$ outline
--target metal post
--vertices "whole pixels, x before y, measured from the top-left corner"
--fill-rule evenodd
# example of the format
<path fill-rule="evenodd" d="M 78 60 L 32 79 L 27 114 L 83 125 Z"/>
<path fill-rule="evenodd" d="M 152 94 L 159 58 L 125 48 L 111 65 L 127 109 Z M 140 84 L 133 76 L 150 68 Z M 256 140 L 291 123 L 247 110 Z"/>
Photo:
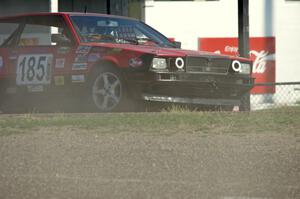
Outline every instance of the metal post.
<path fill-rule="evenodd" d="M 50 12 L 58 12 L 58 0 L 51 0 L 49 1 L 50 7 Z"/>
<path fill-rule="evenodd" d="M 110 0 L 107 0 L 106 2 L 106 6 L 107 10 L 106 8 L 107 12 L 105 13 L 110 14 L 111 14 L 111 9 Z"/>
<path fill-rule="evenodd" d="M 249 58 L 249 0 L 238 0 L 238 32 L 239 36 L 238 39 L 238 43 L 239 53 L 241 57 L 244 57 Z M 251 109 L 250 97 L 250 93 L 246 93 L 242 98 L 241 100 L 240 109 L 242 111 L 250 111 Z"/>
<path fill-rule="evenodd" d="M 58 0 L 50 0 L 50 12 L 58 12 Z M 50 34 L 57 34 L 58 32 L 58 28 L 56 27 L 51 27 L 50 32 Z M 54 44 L 53 42 L 52 44 Z"/>
<path fill-rule="evenodd" d="M 239 52 L 240 56 L 244 57 L 249 58 L 249 0 L 238 0 L 238 32 L 239 36 L 238 41 Z"/>

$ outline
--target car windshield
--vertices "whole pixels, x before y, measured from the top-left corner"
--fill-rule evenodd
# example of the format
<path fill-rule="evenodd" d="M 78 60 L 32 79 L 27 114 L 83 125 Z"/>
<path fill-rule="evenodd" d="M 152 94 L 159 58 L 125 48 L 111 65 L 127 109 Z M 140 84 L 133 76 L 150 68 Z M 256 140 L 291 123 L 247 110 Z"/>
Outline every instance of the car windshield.
<path fill-rule="evenodd" d="M 71 19 L 80 37 L 82 42 L 100 42 L 117 43 L 143 45 L 154 45 L 162 47 L 173 48 L 176 46 L 171 42 L 163 35 L 149 26 L 139 21 L 127 19 L 120 18 L 93 16 L 71 16 Z"/>

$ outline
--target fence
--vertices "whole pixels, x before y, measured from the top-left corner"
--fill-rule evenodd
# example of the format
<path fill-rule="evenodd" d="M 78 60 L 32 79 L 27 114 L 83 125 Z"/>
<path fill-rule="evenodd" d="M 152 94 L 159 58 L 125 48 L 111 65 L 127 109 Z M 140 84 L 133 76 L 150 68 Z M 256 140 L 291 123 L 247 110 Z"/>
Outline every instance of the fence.
<path fill-rule="evenodd" d="M 259 83 L 255 84 L 255 87 L 259 86 L 270 87 L 274 88 L 275 89 L 275 93 L 271 94 L 251 94 L 250 98 L 251 106 L 251 110 L 258 110 L 265 109 L 278 108 L 285 107 L 300 106 L 300 82 L 286 82 L 282 83 Z"/>

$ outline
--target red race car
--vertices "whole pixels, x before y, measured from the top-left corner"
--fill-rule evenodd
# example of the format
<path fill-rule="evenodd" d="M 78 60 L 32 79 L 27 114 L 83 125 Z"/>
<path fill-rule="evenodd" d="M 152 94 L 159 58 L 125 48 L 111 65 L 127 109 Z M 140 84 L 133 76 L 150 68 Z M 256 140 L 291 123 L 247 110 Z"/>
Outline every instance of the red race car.
<path fill-rule="evenodd" d="M 128 102 L 145 101 L 191 104 L 199 106 L 226 106 L 230 107 L 243 105 L 243 96 L 252 88 L 254 80 L 251 76 L 251 61 L 247 59 L 227 56 L 204 52 L 200 52 L 180 49 L 180 43 L 172 41 L 143 22 L 133 19 L 116 16 L 85 13 L 37 13 L 0 18 L 0 84 L 1 100 L 16 98 L 22 103 L 27 97 L 36 98 L 46 96 L 49 101 L 61 95 L 81 99 L 82 105 L 89 105 L 98 111 L 110 111 L 126 109 Z"/>

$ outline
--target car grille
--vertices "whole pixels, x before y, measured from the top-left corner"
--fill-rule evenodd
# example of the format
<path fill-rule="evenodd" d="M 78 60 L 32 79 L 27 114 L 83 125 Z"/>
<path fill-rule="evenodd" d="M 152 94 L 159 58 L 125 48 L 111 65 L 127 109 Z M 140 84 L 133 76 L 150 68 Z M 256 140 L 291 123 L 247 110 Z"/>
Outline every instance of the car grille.
<path fill-rule="evenodd" d="M 217 58 L 210 59 L 201 57 L 187 57 L 186 71 L 188 72 L 192 72 L 211 73 L 217 73 L 222 74 L 227 73 L 231 61 L 229 59 Z"/>

